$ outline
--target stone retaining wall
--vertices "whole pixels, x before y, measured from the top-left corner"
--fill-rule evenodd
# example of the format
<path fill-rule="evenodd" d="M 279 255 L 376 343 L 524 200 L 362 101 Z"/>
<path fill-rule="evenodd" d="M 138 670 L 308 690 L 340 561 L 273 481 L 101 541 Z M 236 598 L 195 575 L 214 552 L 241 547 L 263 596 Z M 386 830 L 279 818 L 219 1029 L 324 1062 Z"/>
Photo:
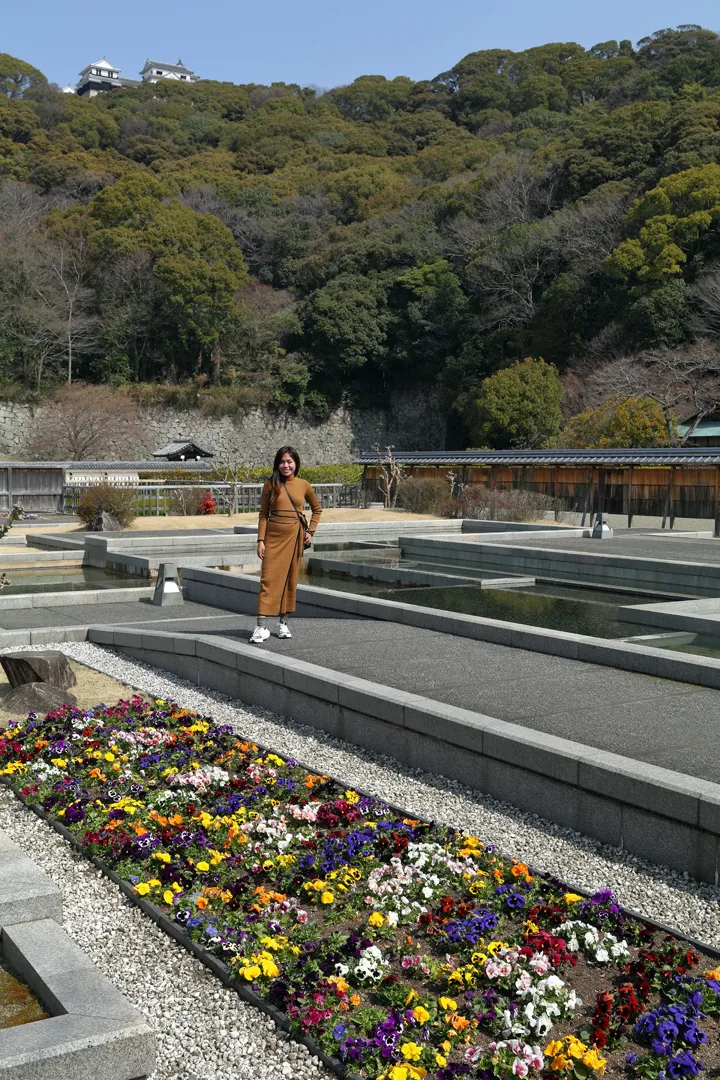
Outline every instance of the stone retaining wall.
<path fill-rule="evenodd" d="M 188 435 L 202 446 L 238 456 L 246 466 L 265 466 L 279 445 L 289 443 L 296 446 L 307 465 L 351 462 L 359 452 L 370 450 L 374 443 L 394 445 L 403 449 L 440 449 L 445 447 L 446 422 L 436 398 L 429 394 L 418 392 L 394 397 L 386 409 L 358 409 L 338 408 L 323 422 L 314 424 L 298 414 L 280 413 L 256 406 L 233 416 L 207 417 L 199 411 L 183 411 L 162 407 L 145 408 L 142 414 L 145 438 L 137 445 L 129 449 L 126 440 L 109 438 L 99 457 L 106 460 L 143 458 L 179 435 Z M 41 426 L 43 414 L 49 407 L 0 402 L 0 456 L 29 457 L 33 431 Z"/>

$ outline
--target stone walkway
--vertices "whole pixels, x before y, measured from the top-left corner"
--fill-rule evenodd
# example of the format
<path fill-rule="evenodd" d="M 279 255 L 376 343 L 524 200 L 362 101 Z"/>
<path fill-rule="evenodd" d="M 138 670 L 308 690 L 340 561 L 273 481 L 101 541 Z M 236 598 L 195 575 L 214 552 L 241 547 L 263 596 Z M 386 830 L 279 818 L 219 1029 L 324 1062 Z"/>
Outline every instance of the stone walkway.
<path fill-rule="evenodd" d="M 658 536 L 649 531 L 624 530 L 615 534 L 613 538 L 600 541 L 582 537 L 552 537 L 534 538 L 529 534 L 526 542 L 514 544 L 519 548 L 525 548 L 577 552 L 607 556 L 627 556 L 637 558 L 657 559 L 665 561 L 720 565 L 720 539 L 688 537 L 679 532 L 671 532 Z M 484 543 L 490 540 L 481 535 L 472 538 Z"/>
<path fill-rule="evenodd" d="M 552 734 L 715 782 L 720 781 L 720 742 L 716 735 L 720 720 L 720 692 L 539 653 L 376 620 L 343 617 L 292 619 L 293 639 L 283 642 L 273 636 L 262 648 L 269 652 L 289 656 Z M 0 621 L 5 629 L 47 626 L 113 624 L 195 633 L 246 640 L 254 622 L 253 618 L 189 602 L 181 608 L 156 608 L 143 600 L 127 603 L 1 612 Z"/>

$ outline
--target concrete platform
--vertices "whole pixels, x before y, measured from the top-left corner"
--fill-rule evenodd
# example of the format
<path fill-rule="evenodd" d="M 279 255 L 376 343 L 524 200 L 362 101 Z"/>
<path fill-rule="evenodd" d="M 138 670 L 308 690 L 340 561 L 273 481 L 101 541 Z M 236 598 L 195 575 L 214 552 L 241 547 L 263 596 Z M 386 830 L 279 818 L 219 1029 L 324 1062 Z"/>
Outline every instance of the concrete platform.
<path fill-rule="evenodd" d="M 258 652 L 291 657 L 328 667 L 348 677 L 367 679 L 564 738 L 714 782 L 720 782 L 720 743 L 715 736 L 720 720 L 720 691 L 686 683 L 654 677 L 527 649 L 328 610 L 323 617 L 292 618 L 293 638 L 285 642 L 273 637 Z M 246 641 L 254 624 L 254 617 L 203 604 L 186 602 L 182 608 L 156 608 L 147 601 L 72 608 L 72 623 L 168 631 L 177 634 L 199 633 L 223 639 Z M 48 627 L 46 641 L 52 640 L 53 626 L 61 633 L 69 619 L 60 609 L 2 612 L 3 627 L 19 632 Z M 667 655 L 667 672 L 672 674 L 674 657 Z M 25 643 L 8 639 L 7 646 Z"/>

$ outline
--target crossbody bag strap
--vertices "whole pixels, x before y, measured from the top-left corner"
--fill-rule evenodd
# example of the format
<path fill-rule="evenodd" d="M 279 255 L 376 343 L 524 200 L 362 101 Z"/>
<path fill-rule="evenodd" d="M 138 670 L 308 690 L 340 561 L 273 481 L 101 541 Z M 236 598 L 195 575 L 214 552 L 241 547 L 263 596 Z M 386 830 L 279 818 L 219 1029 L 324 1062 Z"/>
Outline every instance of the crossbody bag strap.
<path fill-rule="evenodd" d="M 306 517 L 299 511 L 290 494 L 285 486 L 285 492 L 297 516 L 299 521 L 303 527 L 305 533 L 308 531 L 308 525 Z"/>

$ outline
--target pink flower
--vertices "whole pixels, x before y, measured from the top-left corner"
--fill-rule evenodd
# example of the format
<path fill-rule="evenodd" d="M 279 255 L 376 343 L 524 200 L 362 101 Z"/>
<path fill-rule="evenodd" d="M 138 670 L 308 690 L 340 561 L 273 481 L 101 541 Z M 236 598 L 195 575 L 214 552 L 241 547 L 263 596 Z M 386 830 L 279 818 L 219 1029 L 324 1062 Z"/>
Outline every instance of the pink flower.
<path fill-rule="evenodd" d="M 513 1062 L 512 1069 L 513 1074 L 519 1077 L 521 1079 L 527 1077 L 529 1071 L 527 1063 L 523 1060 L 519 1058 L 515 1058 Z"/>

